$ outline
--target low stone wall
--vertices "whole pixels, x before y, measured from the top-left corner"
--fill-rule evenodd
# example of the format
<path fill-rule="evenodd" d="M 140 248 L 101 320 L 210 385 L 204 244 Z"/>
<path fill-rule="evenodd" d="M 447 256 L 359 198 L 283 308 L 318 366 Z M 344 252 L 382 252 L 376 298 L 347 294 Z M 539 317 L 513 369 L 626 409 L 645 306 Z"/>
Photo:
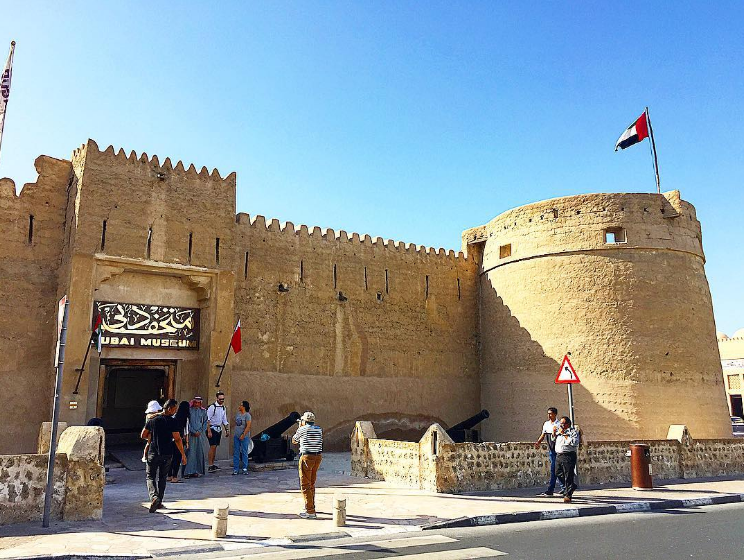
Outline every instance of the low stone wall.
<path fill-rule="evenodd" d="M 698 477 L 736 475 L 744 472 L 744 442 L 740 439 L 711 439 L 709 440 L 693 440 L 686 446 L 682 459 L 685 477 L 693 478 Z"/>
<path fill-rule="evenodd" d="M 48 455 L 32 454 L 0 455 L 0 525 L 37 520 L 42 519 L 46 484 Z M 64 503 L 68 461 L 66 455 L 56 455 L 54 478 L 54 488 L 51 513 L 53 519 L 61 519 Z"/>
<path fill-rule="evenodd" d="M 437 492 L 458 493 L 471 491 L 544 486 L 549 478 L 549 463 L 545 448 L 535 449 L 533 444 L 524 442 L 498 443 L 454 443 L 439 424 L 433 424 L 418 443 L 377 439 L 372 424 L 368 422 L 357 422 L 352 438 L 352 475 L 404 484 L 408 486 Z M 656 480 L 663 480 L 739 474 L 744 474 L 744 441 L 732 439 L 693 440 L 685 430 L 679 441 L 674 439 L 646 441 L 650 446 L 652 475 Z M 596 441 L 583 444 L 579 453 L 579 471 L 583 484 L 630 483 L 630 459 L 626 454 L 632 441 Z"/>
<path fill-rule="evenodd" d="M 51 517 L 56 520 L 102 519 L 105 476 L 103 462 L 103 449 L 104 433 L 100 427 L 87 427 L 76 426 L 67 429 L 61 434 L 55 459 L 54 482 Z M 0 455 L 0 525 L 42 520 L 47 474 L 48 454 L 25 454 L 21 455 Z"/>

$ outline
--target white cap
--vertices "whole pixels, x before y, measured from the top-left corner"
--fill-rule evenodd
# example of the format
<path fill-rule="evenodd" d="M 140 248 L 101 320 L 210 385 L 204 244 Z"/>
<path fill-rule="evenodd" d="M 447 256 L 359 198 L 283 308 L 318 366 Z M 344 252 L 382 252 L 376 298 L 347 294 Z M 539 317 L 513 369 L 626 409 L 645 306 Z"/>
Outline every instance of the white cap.
<path fill-rule="evenodd" d="M 146 414 L 161 412 L 163 410 L 161 405 L 155 400 L 153 400 L 148 403 L 146 411 L 145 410 Z"/>

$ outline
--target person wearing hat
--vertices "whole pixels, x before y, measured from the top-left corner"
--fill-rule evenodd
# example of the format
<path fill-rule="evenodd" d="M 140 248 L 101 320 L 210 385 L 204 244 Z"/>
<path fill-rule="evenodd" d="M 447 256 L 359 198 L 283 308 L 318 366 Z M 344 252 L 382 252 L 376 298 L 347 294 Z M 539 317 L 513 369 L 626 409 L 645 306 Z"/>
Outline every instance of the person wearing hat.
<path fill-rule="evenodd" d="M 174 452 L 174 443 L 180 452 L 182 465 L 186 465 L 187 461 L 178 427 L 173 416 L 179 403 L 173 399 L 169 399 L 166 403 L 162 413 L 148 420 L 141 433 L 141 438 L 149 442 L 146 467 L 147 486 L 150 498 L 149 513 L 154 513 L 157 509 L 164 507 L 162 503 L 166 485 L 166 480 L 169 475 Z"/>
<path fill-rule="evenodd" d="M 207 412 L 202 405 L 203 400 L 201 396 L 195 396 L 190 402 L 190 407 L 188 425 L 188 438 L 189 444 L 187 452 L 188 463 L 183 472 L 184 478 L 196 478 L 205 474 L 206 439 L 207 421 Z"/>
<path fill-rule="evenodd" d="M 162 408 L 157 400 L 153 400 L 148 403 L 145 413 L 145 421 L 146 423 L 153 418 L 158 415 L 162 414 Z M 147 461 L 147 456 L 150 444 L 149 441 L 145 445 L 141 462 L 146 463 Z"/>
<path fill-rule="evenodd" d="M 298 515 L 302 518 L 309 519 L 317 519 L 315 504 L 315 486 L 318 470 L 322 460 L 323 434 L 322 429 L 315 424 L 315 416 L 312 412 L 306 411 L 299 420 L 300 426 L 292 438 L 292 442 L 300 445 L 299 473 L 301 490 L 304 498 L 305 510 Z"/>

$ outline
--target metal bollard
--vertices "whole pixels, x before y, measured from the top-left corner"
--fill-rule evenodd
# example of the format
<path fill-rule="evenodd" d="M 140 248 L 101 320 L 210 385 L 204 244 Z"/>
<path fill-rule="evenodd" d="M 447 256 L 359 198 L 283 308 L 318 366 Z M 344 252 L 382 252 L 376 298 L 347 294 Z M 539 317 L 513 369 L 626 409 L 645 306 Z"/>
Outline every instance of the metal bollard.
<path fill-rule="evenodd" d="M 229 509 L 229 504 L 226 504 L 221 507 L 215 507 L 214 512 L 214 516 L 212 528 L 212 538 L 221 538 L 226 536 L 227 532 L 227 525 Z"/>
<path fill-rule="evenodd" d="M 333 518 L 335 526 L 340 527 L 345 526 L 346 522 L 346 498 L 338 495 L 334 497 Z"/>

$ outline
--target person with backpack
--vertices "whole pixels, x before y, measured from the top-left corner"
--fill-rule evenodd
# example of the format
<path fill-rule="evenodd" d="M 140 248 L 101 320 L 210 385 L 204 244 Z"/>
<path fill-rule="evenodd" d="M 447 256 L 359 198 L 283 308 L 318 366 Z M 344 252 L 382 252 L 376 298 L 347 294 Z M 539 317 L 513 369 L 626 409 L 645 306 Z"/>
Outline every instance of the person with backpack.
<path fill-rule="evenodd" d="M 318 470 L 322 461 L 323 441 L 323 429 L 317 425 L 314 413 L 306 411 L 299 420 L 300 426 L 292 438 L 292 442 L 300 445 L 299 474 L 301 491 L 303 496 L 305 508 L 298 516 L 304 519 L 317 519 L 315 503 L 315 488 Z"/>
<path fill-rule="evenodd" d="M 209 406 L 207 410 L 207 436 L 210 447 L 208 454 L 208 472 L 214 472 L 220 468 L 215 463 L 216 450 L 221 441 L 223 430 L 225 437 L 229 437 L 229 423 L 225 403 L 225 394 L 221 391 L 216 392 L 216 401 Z"/>

